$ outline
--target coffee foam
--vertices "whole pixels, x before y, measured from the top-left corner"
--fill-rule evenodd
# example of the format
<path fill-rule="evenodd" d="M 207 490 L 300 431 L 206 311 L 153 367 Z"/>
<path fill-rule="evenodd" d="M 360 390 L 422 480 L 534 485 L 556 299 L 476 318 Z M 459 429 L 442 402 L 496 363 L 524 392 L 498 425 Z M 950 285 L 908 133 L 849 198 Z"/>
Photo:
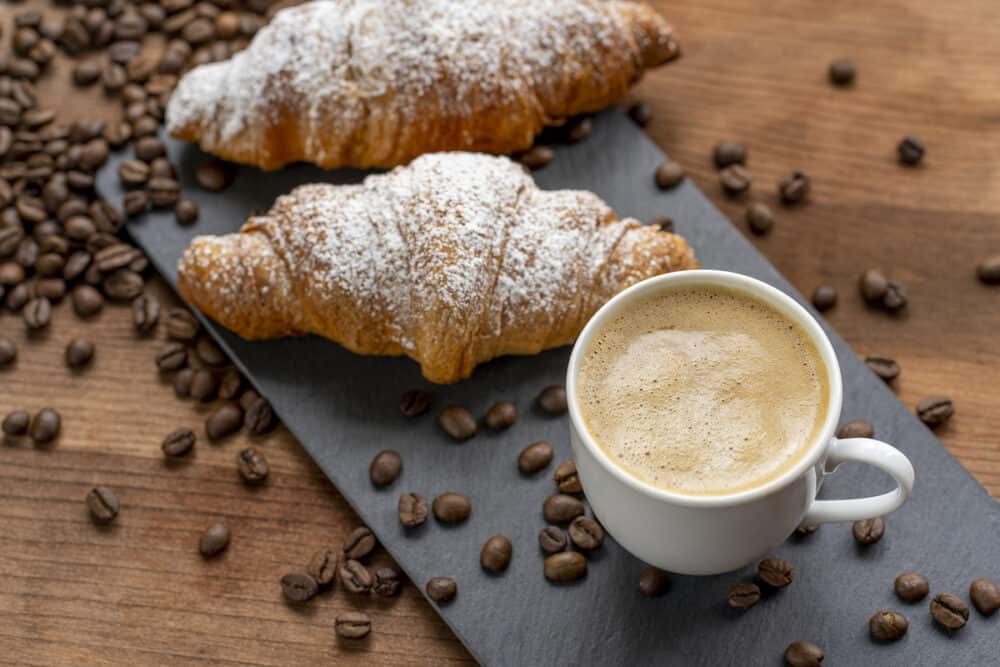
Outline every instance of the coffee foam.
<path fill-rule="evenodd" d="M 777 477 L 798 462 L 818 436 L 827 412 L 828 382 L 820 355 L 804 331 L 768 304 L 748 296 L 716 287 L 679 288 L 635 302 L 603 325 L 585 351 L 577 379 L 577 393 L 582 417 L 592 437 L 611 459 L 635 477 L 665 490 L 692 495 L 724 495 L 757 487 Z"/>

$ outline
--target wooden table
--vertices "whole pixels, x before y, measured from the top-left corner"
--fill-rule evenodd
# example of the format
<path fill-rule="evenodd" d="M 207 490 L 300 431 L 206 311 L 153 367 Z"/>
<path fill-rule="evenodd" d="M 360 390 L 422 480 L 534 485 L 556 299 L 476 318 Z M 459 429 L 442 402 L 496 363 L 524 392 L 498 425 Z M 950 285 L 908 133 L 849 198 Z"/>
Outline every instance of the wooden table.
<path fill-rule="evenodd" d="M 911 406 L 928 394 L 953 396 L 958 414 L 938 435 L 994 495 L 1000 495 L 1000 396 L 993 385 L 1000 376 L 1000 289 L 983 286 L 973 276 L 978 257 L 1000 251 L 1000 68 L 1000 4 L 979 0 L 957 3 L 785 2 L 764 6 L 751 0 L 689 0 L 658 3 L 682 36 L 685 58 L 648 76 L 634 92 L 656 111 L 649 132 L 742 229 L 744 204 L 723 198 L 710 159 L 711 148 L 721 138 L 742 141 L 749 147 L 754 196 L 774 205 L 779 218 L 772 234 L 752 241 L 806 294 L 822 283 L 838 287 L 841 302 L 827 317 L 859 352 L 898 357 L 904 371 L 896 386 L 901 400 Z M 248 491 L 235 474 L 234 454 L 252 440 L 242 435 L 219 445 L 200 444 L 191 463 L 166 466 L 158 446 L 164 434 L 182 425 L 201 430 L 207 407 L 177 401 L 151 360 L 163 338 L 136 340 L 127 309 L 111 306 L 92 322 L 80 322 L 63 303 L 45 337 L 27 341 L 19 318 L 0 314 L 0 334 L 15 337 L 22 353 L 15 369 L 0 372 L 0 412 L 55 406 L 64 414 L 64 434 L 52 448 L 0 447 L 0 663 L 46 665 L 191 663 L 280 665 L 365 660 L 378 664 L 448 664 L 472 660 L 411 584 L 397 600 L 361 600 L 335 591 L 298 610 L 283 603 L 277 581 L 322 545 L 336 545 L 358 523 L 353 511 L 283 428 L 257 442 L 271 461 L 272 477 L 267 487 Z M 62 60 L 40 88 L 44 104 L 59 109 L 63 120 L 118 113 L 98 92 L 79 93 L 68 84 L 69 66 Z M 855 288 L 859 273 L 874 265 L 911 286 L 910 307 L 896 318 L 863 306 Z M 117 489 L 124 506 L 111 529 L 97 530 L 87 517 L 82 497 L 97 482 Z M 795 210 L 779 209 L 774 191 L 781 176 L 795 169 L 806 170 L 814 180 L 809 204 Z M 375 630 L 366 642 L 337 642 L 332 629 L 336 612 L 357 606 L 372 613 Z M 197 555 L 197 539 L 206 526 L 221 520 L 233 527 L 233 544 L 222 558 L 207 563 Z M 99 348 L 94 366 L 80 373 L 68 372 L 61 357 L 65 343 L 75 335 L 95 339 Z M 929 148 L 924 166 L 910 170 L 895 163 L 895 144 L 905 133 L 922 137 Z M 859 81 L 852 89 L 834 89 L 826 80 L 826 64 L 840 55 L 858 63 Z M 12 14 L 29 3 L 0 8 L 6 39 Z M 149 288 L 166 303 L 177 302 L 159 280 Z"/>

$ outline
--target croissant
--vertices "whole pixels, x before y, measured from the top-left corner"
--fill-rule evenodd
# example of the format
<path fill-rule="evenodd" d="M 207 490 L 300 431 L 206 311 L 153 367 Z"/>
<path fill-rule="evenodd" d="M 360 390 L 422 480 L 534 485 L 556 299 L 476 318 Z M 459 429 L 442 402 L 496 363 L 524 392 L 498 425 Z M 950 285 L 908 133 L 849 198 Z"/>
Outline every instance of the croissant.
<path fill-rule="evenodd" d="M 293 161 L 308 161 L 324 167 L 394 167 L 430 151 L 462 150 L 506 154 L 528 148 L 539 131 L 572 115 L 598 110 L 614 102 L 649 68 L 663 63 L 680 53 L 670 26 L 646 4 L 614 0 L 320 0 L 279 11 L 247 48 L 226 61 L 199 66 L 182 78 L 167 107 L 166 122 L 171 134 L 226 159 L 272 170 Z"/>

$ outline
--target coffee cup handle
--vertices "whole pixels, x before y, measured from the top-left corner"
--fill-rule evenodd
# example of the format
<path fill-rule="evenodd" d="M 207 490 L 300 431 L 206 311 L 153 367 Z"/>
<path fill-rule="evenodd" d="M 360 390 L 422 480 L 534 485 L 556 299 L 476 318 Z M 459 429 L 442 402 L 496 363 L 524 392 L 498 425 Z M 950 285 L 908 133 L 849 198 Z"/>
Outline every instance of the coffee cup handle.
<path fill-rule="evenodd" d="M 814 500 L 802 521 L 802 525 L 813 525 L 832 522 L 851 522 L 884 516 L 899 508 L 911 495 L 915 475 L 913 466 L 907 457 L 896 448 L 884 442 L 868 438 L 834 439 L 828 451 L 824 467 L 824 474 L 831 474 L 842 462 L 853 461 L 869 464 L 886 472 L 896 481 L 897 489 L 877 496 L 840 500 Z"/>

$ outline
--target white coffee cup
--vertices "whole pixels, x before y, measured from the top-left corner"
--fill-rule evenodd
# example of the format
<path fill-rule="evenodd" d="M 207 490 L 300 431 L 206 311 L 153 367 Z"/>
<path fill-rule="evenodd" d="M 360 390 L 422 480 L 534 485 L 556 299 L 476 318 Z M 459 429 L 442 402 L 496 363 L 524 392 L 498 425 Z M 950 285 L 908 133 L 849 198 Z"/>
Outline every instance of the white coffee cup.
<path fill-rule="evenodd" d="M 806 310 L 786 294 L 754 278 L 726 271 L 689 270 L 651 278 L 623 291 L 606 304 L 590 319 L 573 348 L 566 381 L 571 427 L 571 440 L 579 475 L 594 514 L 620 545 L 645 562 L 678 574 L 705 575 L 728 572 L 754 561 L 782 543 L 800 525 L 853 521 L 883 516 L 899 508 L 911 494 L 915 471 L 906 456 L 889 444 L 869 438 L 840 439 L 833 437 L 842 407 L 842 379 L 834 349 L 819 325 Z M 816 345 L 827 373 L 829 387 L 826 417 L 821 432 L 800 461 L 777 478 L 755 488 L 726 495 L 695 496 L 662 490 L 635 478 L 611 460 L 593 440 L 581 417 L 575 383 L 584 350 L 604 322 L 643 297 L 685 286 L 720 286 L 764 301 L 801 326 Z M 892 475 L 898 488 L 882 495 L 844 500 L 816 500 L 824 476 L 830 474 L 844 461 L 866 462 Z"/>

